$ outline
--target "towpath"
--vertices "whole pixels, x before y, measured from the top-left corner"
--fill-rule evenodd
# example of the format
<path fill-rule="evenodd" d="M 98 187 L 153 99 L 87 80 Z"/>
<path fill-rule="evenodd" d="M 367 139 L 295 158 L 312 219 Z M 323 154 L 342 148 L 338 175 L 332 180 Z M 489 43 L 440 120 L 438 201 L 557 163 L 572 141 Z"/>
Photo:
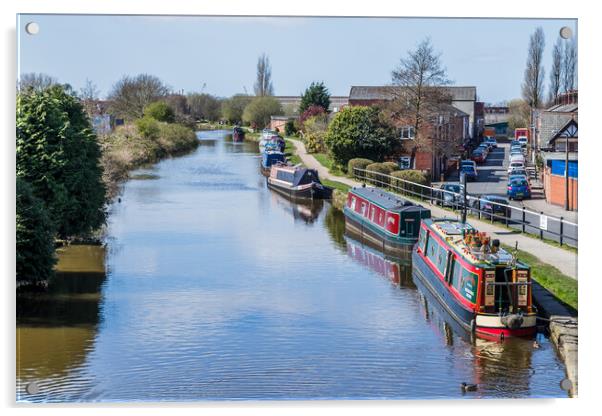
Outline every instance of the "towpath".
<path fill-rule="evenodd" d="M 484 231 L 498 239 L 504 244 L 512 246 L 517 242 L 520 249 L 528 252 L 536 256 L 542 261 L 551 265 L 558 269 L 564 274 L 574 279 L 577 279 L 577 253 L 558 247 L 553 246 L 538 239 L 520 233 L 520 232 L 497 226 L 489 222 L 470 219 L 469 222 L 480 231 Z M 320 177 L 326 179 L 343 183 L 350 186 L 362 186 L 361 182 L 352 179 L 331 174 L 328 169 L 319 163 L 312 154 L 307 153 L 304 143 L 296 139 L 286 138 L 294 144 L 298 155 L 307 167 L 317 170 Z M 429 208 L 434 217 L 439 217 L 458 218 L 459 215 L 428 203 L 422 202 L 421 204 Z"/>

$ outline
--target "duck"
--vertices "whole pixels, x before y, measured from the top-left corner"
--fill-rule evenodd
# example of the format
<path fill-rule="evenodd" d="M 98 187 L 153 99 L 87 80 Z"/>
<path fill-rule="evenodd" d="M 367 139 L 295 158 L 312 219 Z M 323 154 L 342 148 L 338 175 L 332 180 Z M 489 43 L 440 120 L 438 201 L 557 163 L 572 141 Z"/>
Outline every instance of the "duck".
<path fill-rule="evenodd" d="M 461 385 L 461 388 L 462 392 L 475 391 L 477 390 L 478 386 L 477 384 L 469 384 L 465 382 L 464 381 Z"/>

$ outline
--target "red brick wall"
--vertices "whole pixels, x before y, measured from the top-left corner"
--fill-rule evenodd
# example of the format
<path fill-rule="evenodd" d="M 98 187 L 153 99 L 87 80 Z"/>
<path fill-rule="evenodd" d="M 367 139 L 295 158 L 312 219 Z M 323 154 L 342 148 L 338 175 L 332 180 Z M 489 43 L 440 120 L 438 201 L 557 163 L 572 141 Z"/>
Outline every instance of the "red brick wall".
<path fill-rule="evenodd" d="M 415 155 L 415 169 L 418 170 L 432 170 L 432 153 L 430 152 L 422 152 L 418 151 Z"/>
<path fill-rule="evenodd" d="M 544 172 L 544 189 L 547 202 L 555 205 L 564 206 L 565 202 L 565 180 L 564 176 L 552 175 L 548 167 Z M 578 210 L 578 180 L 569 177 L 569 209 L 574 210 Z"/>
<path fill-rule="evenodd" d="M 277 128 L 279 132 L 284 133 L 285 128 L 286 120 L 271 120 L 269 128 L 272 130 L 276 130 L 276 128 Z"/>

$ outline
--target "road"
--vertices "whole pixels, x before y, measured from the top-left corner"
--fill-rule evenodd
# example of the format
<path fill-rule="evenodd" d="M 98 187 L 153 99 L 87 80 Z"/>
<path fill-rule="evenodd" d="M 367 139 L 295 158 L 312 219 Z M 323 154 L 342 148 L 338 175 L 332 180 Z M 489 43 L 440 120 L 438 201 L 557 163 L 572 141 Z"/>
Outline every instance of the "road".
<path fill-rule="evenodd" d="M 499 143 L 498 148 L 491 151 L 485 163 L 478 166 L 478 181 L 467 184 L 467 193 L 477 196 L 484 195 L 496 195 L 506 197 L 508 156 L 510 147 L 510 143 Z M 511 201 L 510 205 L 518 209 L 511 209 L 511 220 L 507 223 L 510 227 L 522 230 L 523 210 L 537 211 L 529 206 L 531 201 Z M 547 231 L 543 231 L 543 237 L 552 240 L 560 242 L 560 222 L 557 217 L 548 212 L 547 219 Z M 525 231 L 540 236 L 540 215 L 529 212 L 524 212 Z M 578 227 L 569 223 L 562 223 L 563 243 L 577 247 Z M 533 200 L 544 198 L 543 189 L 533 182 Z M 575 216 L 573 212 L 569 221 L 576 224 Z"/>

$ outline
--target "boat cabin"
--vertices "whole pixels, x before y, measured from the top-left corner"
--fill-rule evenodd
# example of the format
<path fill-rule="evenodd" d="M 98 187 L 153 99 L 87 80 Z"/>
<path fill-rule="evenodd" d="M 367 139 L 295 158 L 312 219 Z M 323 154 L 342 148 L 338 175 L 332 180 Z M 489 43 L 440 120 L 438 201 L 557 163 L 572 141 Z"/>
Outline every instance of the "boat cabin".
<path fill-rule="evenodd" d="M 279 163 L 285 163 L 286 159 L 284 153 L 277 151 L 267 151 L 262 154 L 262 165 L 265 169 L 269 168 L 273 165 Z"/>

